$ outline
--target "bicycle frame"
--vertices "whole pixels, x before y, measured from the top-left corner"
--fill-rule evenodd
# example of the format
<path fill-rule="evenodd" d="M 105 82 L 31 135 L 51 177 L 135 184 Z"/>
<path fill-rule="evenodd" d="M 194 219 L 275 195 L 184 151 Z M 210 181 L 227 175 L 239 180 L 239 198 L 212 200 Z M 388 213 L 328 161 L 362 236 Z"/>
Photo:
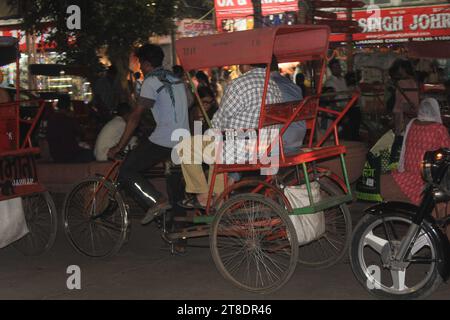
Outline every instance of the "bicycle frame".
<path fill-rule="evenodd" d="M 99 184 L 94 191 L 93 194 L 86 207 L 86 209 L 88 209 L 96 199 L 98 193 L 102 190 L 104 185 L 106 181 L 109 181 L 116 182 L 119 171 L 119 168 L 123 161 L 124 160 L 119 160 L 115 159 L 112 165 L 108 170 L 105 176 L 102 176 L 101 182 Z M 99 215 L 94 215 L 93 217 L 94 219 L 100 216 L 102 213 L 97 214 Z"/>

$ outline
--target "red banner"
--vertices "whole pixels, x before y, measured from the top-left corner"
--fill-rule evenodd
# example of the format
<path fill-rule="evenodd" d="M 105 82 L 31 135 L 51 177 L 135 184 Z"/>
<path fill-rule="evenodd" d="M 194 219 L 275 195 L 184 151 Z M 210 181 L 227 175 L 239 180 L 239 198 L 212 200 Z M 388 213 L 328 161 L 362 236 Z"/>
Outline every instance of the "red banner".
<path fill-rule="evenodd" d="M 353 11 L 353 19 L 357 21 L 359 26 L 364 29 L 362 33 L 353 34 L 353 40 L 360 44 L 369 43 L 388 43 L 405 42 L 411 39 L 415 41 L 446 40 L 450 40 L 450 5 L 438 5 L 414 7 L 380 9 L 376 7 L 368 7 L 364 10 Z M 333 34 L 329 40 L 337 42 L 345 41 L 345 35 L 341 34 Z M 346 20 L 346 13 L 340 11 L 337 18 L 340 20 Z"/>

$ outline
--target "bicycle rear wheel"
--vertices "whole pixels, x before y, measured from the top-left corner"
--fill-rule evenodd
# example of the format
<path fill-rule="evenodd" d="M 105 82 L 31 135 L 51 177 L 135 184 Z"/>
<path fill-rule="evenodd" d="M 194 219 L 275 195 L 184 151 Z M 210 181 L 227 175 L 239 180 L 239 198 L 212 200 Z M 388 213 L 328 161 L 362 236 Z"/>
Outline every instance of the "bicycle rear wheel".
<path fill-rule="evenodd" d="M 122 197 L 113 184 L 100 178 L 91 178 L 77 184 L 67 196 L 63 207 L 64 229 L 67 238 L 73 247 L 80 253 L 90 257 L 101 258 L 111 256 L 118 252 L 126 240 L 130 225 L 126 208 Z"/>

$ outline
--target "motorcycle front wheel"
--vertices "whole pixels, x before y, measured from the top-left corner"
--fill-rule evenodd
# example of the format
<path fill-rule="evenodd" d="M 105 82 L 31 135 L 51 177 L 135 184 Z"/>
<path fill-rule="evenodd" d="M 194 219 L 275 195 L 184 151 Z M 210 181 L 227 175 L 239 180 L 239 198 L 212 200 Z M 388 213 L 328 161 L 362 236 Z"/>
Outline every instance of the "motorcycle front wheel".
<path fill-rule="evenodd" d="M 350 250 L 350 259 L 353 272 L 360 284 L 371 294 L 380 299 L 422 299 L 427 297 L 435 291 L 442 281 L 437 266 L 439 252 L 435 240 L 430 234 L 431 228 L 427 223 L 423 223 L 419 233 L 404 261 L 398 262 L 394 259 L 402 241 L 412 223 L 411 217 L 398 213 L 385 213 L 378 215 L 367 215 L 363 217 L 354 230 Z"/>

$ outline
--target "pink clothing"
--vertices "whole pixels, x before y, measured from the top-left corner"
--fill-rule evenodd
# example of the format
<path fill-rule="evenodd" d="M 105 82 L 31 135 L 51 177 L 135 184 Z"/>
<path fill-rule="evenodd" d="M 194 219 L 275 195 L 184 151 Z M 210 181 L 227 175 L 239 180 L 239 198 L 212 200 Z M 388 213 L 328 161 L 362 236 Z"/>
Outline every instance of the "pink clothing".
<path fill-rule="evenodd" d="M 418 205 L 421 201 L 424 184 L 421 174 L 421 162 L 426 151 L 432 151 L 443 147 L 450 148 L 450 137 L 447 128 L 441 124 L 435 123 L 428 125 L 421 125 L 416 122 L 412 124 L 407 137 L 405 156 L 405 163 L 404 165 L 405 171 L 401 173 L 396 171 L 392 173 L 395 181 L 403 192 L 414 204 Z"/>

